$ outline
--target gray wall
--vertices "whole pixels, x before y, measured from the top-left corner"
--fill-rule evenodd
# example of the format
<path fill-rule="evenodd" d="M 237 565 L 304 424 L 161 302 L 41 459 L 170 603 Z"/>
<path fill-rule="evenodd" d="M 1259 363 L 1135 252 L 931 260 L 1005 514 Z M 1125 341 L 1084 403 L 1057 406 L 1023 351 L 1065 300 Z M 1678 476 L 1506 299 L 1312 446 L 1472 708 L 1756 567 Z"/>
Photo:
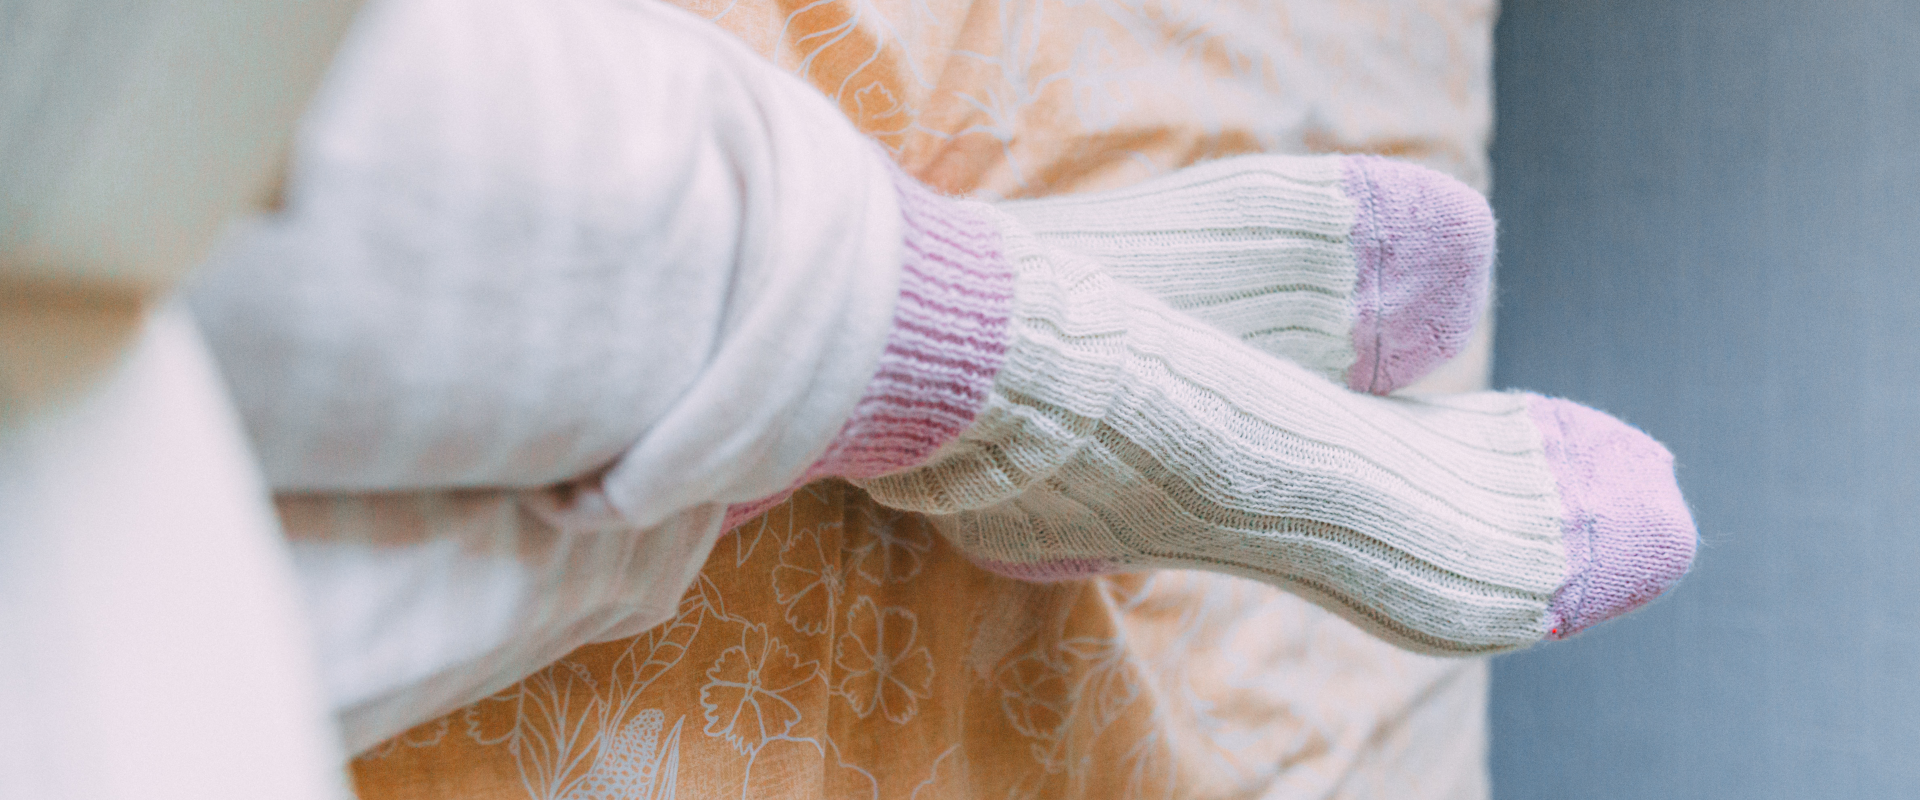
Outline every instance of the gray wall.
<path fill-rule="evenodd" d="M 1652 608 L 1574 640 L 1495 661 L 1492 710 L 1494 795 L 1501 800 L 1553 798 L 1920 798 L 1920 0 L 1507 0 L 1498 31 L 1494 207 L 1503 222 L 1495 383 L 1580 398 L 1639 425 L 1671 446 L 1704 537 L 1694 573 Z"/>

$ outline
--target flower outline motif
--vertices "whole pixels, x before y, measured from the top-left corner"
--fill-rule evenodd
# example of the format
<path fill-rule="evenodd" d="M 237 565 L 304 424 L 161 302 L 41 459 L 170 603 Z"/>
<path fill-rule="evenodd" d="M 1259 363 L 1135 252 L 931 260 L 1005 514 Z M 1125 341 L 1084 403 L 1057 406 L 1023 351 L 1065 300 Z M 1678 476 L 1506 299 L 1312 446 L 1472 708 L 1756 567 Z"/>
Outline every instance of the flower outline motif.
<path fill-rule="evenodd" d="M 1008 724 L 1023 736 L 1050 743 L 1059 739 L 1069 719 L 1073 693 L 1068 668 L 1043 652 L 1030 652 L 1008 662 L 999 670 L 995 681 L 999 690 L 1002 710 Z"/>
<path fill-rule="evenodd" d="M 858 543 L 848 545 L 849 571 L 875 584 L 906 582 L 919 574 L 933 545 L 933 537 L 924 519 L 909 518 L 899 512 L 862 505 Z"/>
<path fill-rule="evenodd" d="M 743 627 L 741 643 L 725 649 L 706 671 L 707 682 L 701 688 L 699 698 L 706 722 L 704 731 L 708 736 L 722 738 L 743 755 L 752 755 L 770 739 L 790 734 L 803 714 L 787 693 L 813 680 L 818 670 L 818 661 L 804 661 L 778 637 L 769 636 L 765 623 Z"/>
<path fill-rule="evenodd" d="M 781 550 L 779 564 L 772 570 L 772 585 L 775 601 L 784 607 L 786 621 L 802 634 L 819 635 L 827 631 L 846 587 L 845 566 L 840 559 L 844 532 L 838 523 L 823 523 L 807 528 L 792 536 Z M 834 529 L 831 535 L 822 530 L 829 527 Z"/>
<path fill-rule="evenodd" d="M 877 709 L 889 720 L 897 724 L 905 724 L 917 713 L 918 702 L 930 697 L 934 666 L 930 650 L 924 645 L 916 646 L 917 618 L 910 609 L 893 606 L 879 608 L 870 597 L 861 596 L 848 611 L 846 631 L 837 642 L 835 663 L 844 673 L 834 690 L 847 700 L 860 718 L 865 719 Z"/>

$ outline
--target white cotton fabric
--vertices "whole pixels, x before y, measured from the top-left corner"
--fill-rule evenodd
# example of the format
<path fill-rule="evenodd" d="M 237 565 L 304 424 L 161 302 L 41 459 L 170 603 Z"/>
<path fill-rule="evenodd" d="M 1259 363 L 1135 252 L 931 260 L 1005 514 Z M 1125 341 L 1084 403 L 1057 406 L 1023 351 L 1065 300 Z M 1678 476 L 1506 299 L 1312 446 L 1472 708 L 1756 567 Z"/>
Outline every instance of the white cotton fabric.
<path fill-rule="evenodd" d="M 697 503 L 748 500 L 777 491 L 822 451 L 861 394 L 886 336 L 898 280 L 901 220 L 889 175 L 862 136 L 817 92 L 771 66 L 722 31 L 680 10 L 645 0 L 387 0 L 369 5 L 343 48 L 301 130 L 283 213 L 253 221 L 225 243 L 192 293 L 274 487 L 287 492 L 543 486 L 619 462 L 607 486 L 631 522 L 646 527 Z"/>
<path fill-rule="evenodd" d="M 1012 346 L 988 404 L 972 428 L 921 467 L 863 482 L 876 501 L 930 514 L 947 538 L 987 564 L 1046 572 L 1052 564 L 1100 565 L 1103 569 L 1198 568 L 1250 577 L 1285 588 L 1394 643 L 1421 652 L 1456 655 L 1490 653 L 1531 645 L 1548 633 L 1548 605 L 1566 574 L 1560 499 L 1524 394 L 1478 393 L 1429 401 L 1354 394 L 1295 364 L 1269 356 L 1113 277 L 1100 262 L 1041 241 L 1010 216 L 998 216 L 1017 278 Z"/>
<path fill-rule="evenodd" d="M 190 292 L 280 502 L 316 635 L 328 693 L 354 750 L 502 688 L 585 642 L 638 633 L 667 618 L 717 538 L 724 506 L 785 490 L 826 448 L 875 372 L 900 280 L 901 216 L 886 164 L 830 102 L 707 22 L 652 0 L 374 0 L 363 12 L 301 128 L 283 212 L 239 226 Z"/>
<path fill-rule="evenodd" d="M 122 361 L 86 393 L 0 433 L 0 739 L 0 797 L 40 800 L 254 800 L 335 800 L 349 796 L 288 561 L 262 483 L 210 358 L 183 309 L 169 305 L 148 316 Z"/>
<path fill-rule="evenodd" d="M 425 492 L 361 495 L 282 495 L 277 501 L 321 652 L 321 672 L 348 751 L 359 752 L 401 732 L 503 690 L 583 644 L 637 635 L 669 618 L 720 535 L 721 505 L 700 506 L 644 530 L 614 522 L 600 527 L 555 525 L 544 512 L 570 490 L 560 488 L 541 491 Z"/>

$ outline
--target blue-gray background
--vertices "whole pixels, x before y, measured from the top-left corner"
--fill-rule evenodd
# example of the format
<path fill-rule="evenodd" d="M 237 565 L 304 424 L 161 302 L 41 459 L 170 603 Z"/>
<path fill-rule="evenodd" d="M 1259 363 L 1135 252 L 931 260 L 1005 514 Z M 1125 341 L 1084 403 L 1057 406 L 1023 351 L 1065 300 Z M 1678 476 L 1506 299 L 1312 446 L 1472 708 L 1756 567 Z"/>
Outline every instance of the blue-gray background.
<path fill-rule="evenodd" d="M 1670 445 L 1704 538 L 1695 570 L 1675 592 L 1642 613 L 1574 640 L 1494 662 L 1492 767 L 1496 799 L 1920 798 L 1920 0 L 1507 0 L 1496 38 L 1495 208 L 1503 223 L 1495 383 L 1579 398 L 1635 423 Z"/>

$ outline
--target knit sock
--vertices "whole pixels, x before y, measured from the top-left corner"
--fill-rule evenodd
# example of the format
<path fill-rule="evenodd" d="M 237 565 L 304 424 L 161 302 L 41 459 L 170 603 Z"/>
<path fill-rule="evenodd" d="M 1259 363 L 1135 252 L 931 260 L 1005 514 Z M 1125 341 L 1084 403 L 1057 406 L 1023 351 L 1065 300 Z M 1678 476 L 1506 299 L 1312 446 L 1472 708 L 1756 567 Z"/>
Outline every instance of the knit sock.
<path fill-rule="evenodd" d="M 1567 635 L 1638 606 L 1676 580 L 1690 564 L 1695 533 L 1664 448 L 1643 434 L 1598 412 L 1534 395 L 1488 392 L 1425 401 L 1356 395 L 1297 365 L 1268 355 L 1112 277 L 1100 262 L 1028 234 L 1017 220 L 979 203 L 954 203 L 955 215 L 969 212 L 995 219 L 1016 275 L 1010 341 L 986 403 L 967 430 L 920 466 L 861 482 L 880 503 L 932 514 L 939 529 L 980 565 L 1018 578 L 1055 579 L 1153 567 L 1198 568 L 1252 577 L 1301 595 L 1406 648 L 1441 654 L 1487 654 Z"/>
<path fill-rule="evenodd" d="M 729 506 L 723 525 L 729 530 L 785 500 L 796 488 L 823 477 L 871 478 L 922 463 L 967 428 L 985 406 L 996 374 L 1006 356 L 1013 298 L 1013 271 L 999 250 L 1000 235 L 989 217 L 967 212 L 895 168 L 894 176 L 904 223 L 900 287 L 893 322 L 876 371 L 853 412 L 827 450 L 793 485 L 774 496 Z"/>
<path fill-rule="evenodd" d="M 1367 156 L 1256 156 L 1211 161 L 1121 190 L 999 204 L 1041 241 L 1089 256 L 1106 267 L 1110 275 L 1267 352 L 1292 360 L 1356 390 L 1384 394 L 1414 382 L 1463 349 L 1487 302 L 1494 240 L 1493 217 L 1482 195 L 1444 174 L 1411 164 Z"/>
<path fill-rule="evenodd" d="M 998 204 L 1042 241 L 1097 258 L 1113 276 L 1256 346 L 1362 390 L 1384 395 L 1416 380 L 1463 348 L 1487 298 L 1493 238 L 1492 215 L 1481 195 L 1452 178 L 1422 167 L 1370 156 L 1261 156 L 1216 160 L 1117 191 Z M 932 449 L 889 449 L 877 443 L 951 439 L 950 417 L 915 431 L 916 407 L 958 409 L 986 394 L 945 395 L 955 361 L 945 340 L 926 338 L 944 322 L 921 298 L 944 296 L 980 276 L 950 271 L 999 261 L 994 227 L 976 214 L 954 213 L 942 197 L 895 169 L 906 226 L 900 312 L 873 385 L 829 449 L 792 488 L 825 476 L 869 477 L 916 464 Z M 788 498 L 791 488 L 764 499 L 730 506 L 725 525 L 731 528 Z M 984 343 L 1004 341 L 1004 319 L 990 332 L 970 317 L 961 328 Z M 1011 272 L 996 273 L 993 296 L 1011 296 Z M 978 298 L 952 306 L 979 313 Z M 969 361 L 969 375 L 978 375 L 983 362 Z"/>

